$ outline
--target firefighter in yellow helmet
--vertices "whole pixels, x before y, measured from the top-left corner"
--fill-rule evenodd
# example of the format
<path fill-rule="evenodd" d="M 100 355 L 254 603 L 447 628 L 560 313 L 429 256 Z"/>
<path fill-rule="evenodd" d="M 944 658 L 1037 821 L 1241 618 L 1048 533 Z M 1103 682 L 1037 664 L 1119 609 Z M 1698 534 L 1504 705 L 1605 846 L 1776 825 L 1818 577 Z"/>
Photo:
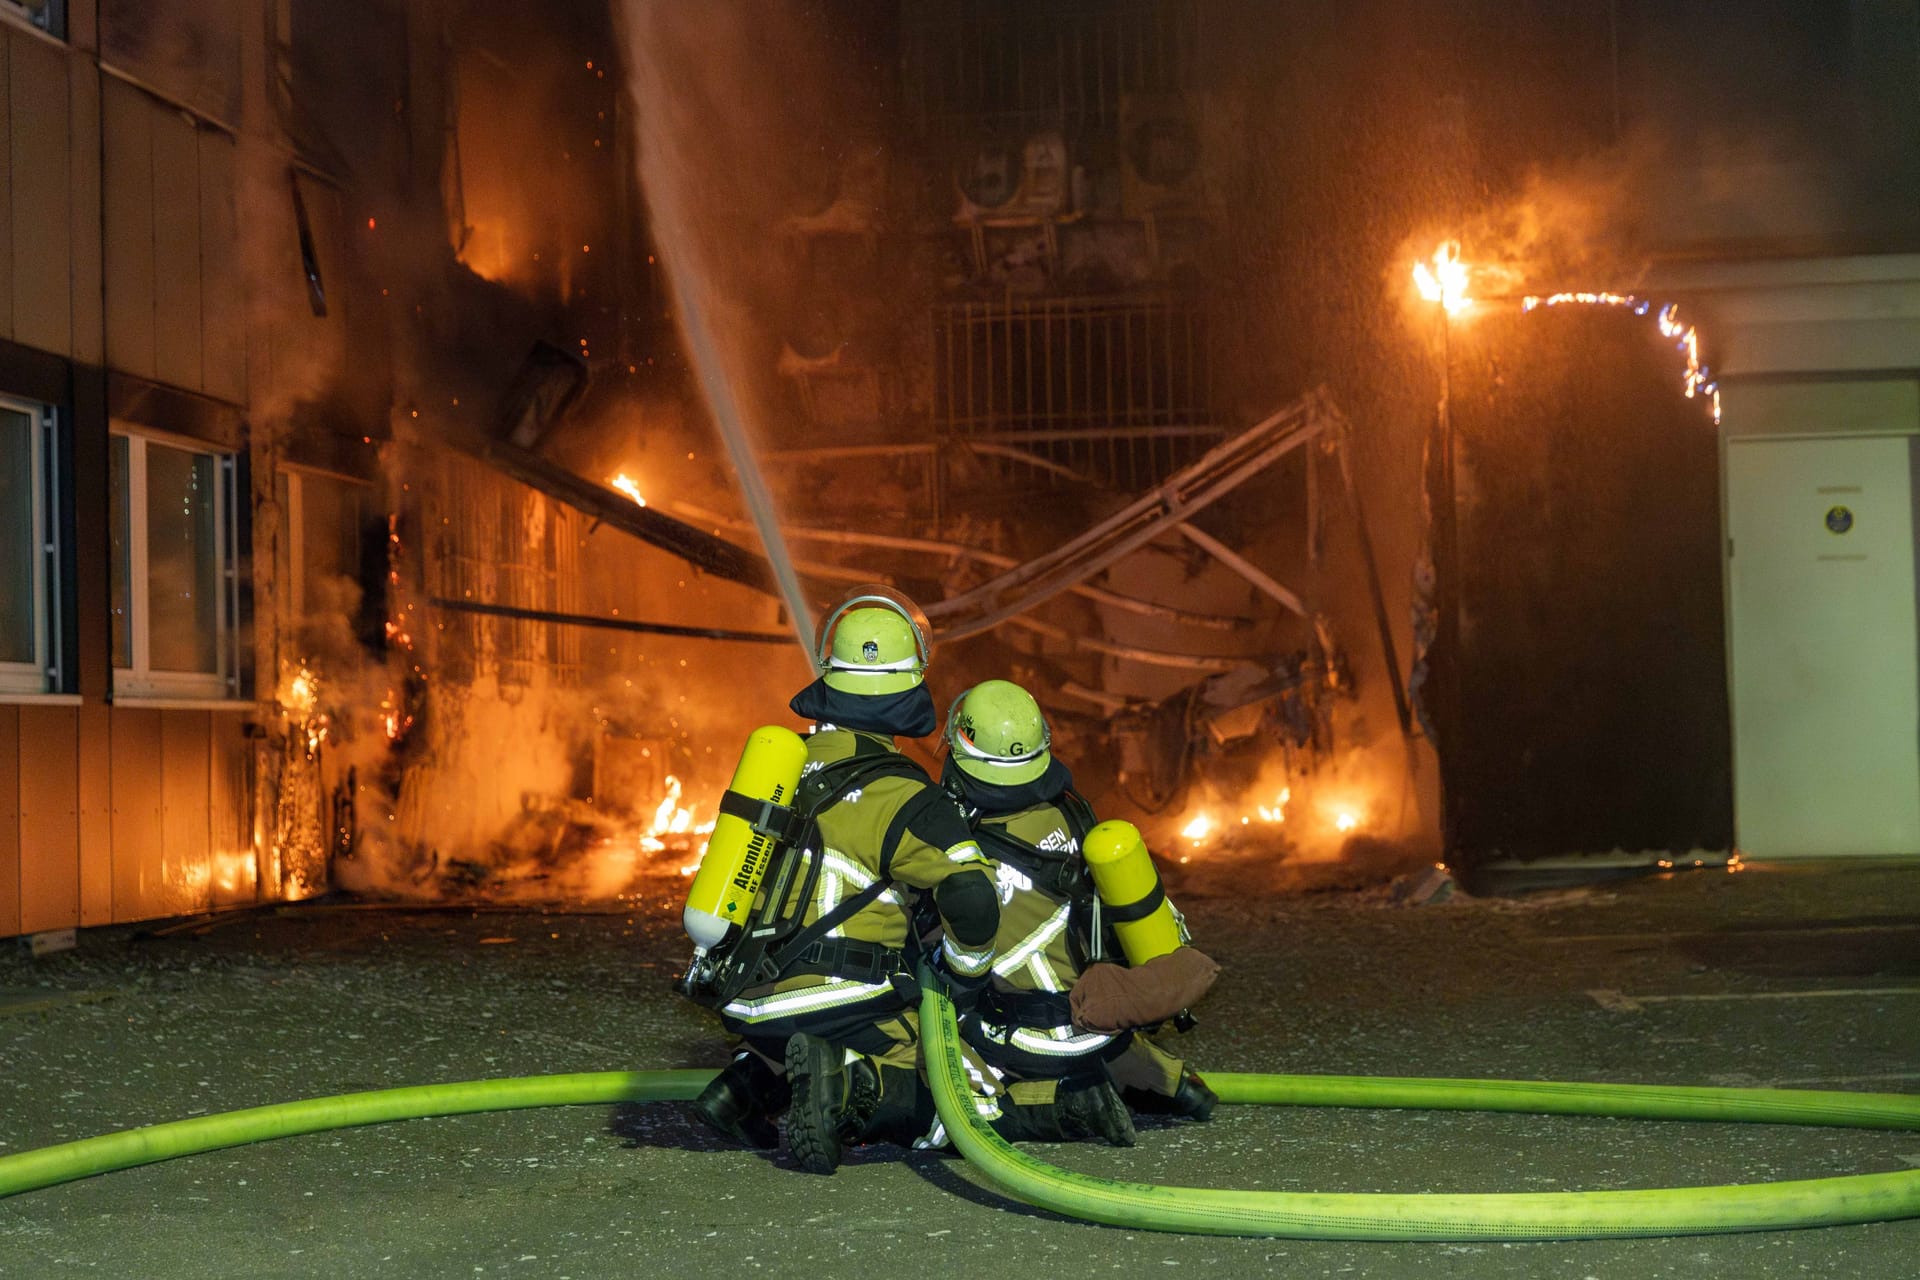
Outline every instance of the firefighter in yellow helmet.
<path fill-rule="evenodd" d="M 1124 962 L 1110 926 L 1096 926 L 1094 885 L 1082 856 L 1082 843 L 1097 821 L 1089 804 L 1073 789 L 1071 773 L 1051 752 L 1051 734 L 1039 706 L 1026 690 L 1006 680 L 988 680 L 964 692 L 949 711 L 943 783 L 959 800 L 984 851 L 998 862 L 1002 906 L 990 987 L 961 1022 L 962 1038 L 1007 1086 L 1012 1099 L 1052 1082 L 1063 1120 L 1086 1114 L 1095 1132 L 1118 1144 L 1132 1138 L 1126 1108 L 1111 1098 L 1110 1081 L 1141 1109 L 1207 1120 L 1217 1099 L 1197 1074 L 1134 1029 L 1097 1030 L 1077 1025 L 1069 995 L 1085 967 L 1097 961 Z"/>
<path fill-rule="evenodd" d="M 733 1061 L 696 1101 L 696 1113 L 715 1129 L 754 1146 L 773 1145 L 775 1115 L 786 1105 L 788 1148 L 802 1168 L 828 1174 L 838 1166 L 844 1142 L 882 1136 L 904 1138 L 923 1123 L 924 1101 L 917 1074 L 916 908 L 940 925 L 933 965 L 959 1003 L 966 1004 L 986 983 L 999 916 L 994 865 L 985 858 L 951 797 L 895 747 L 895 736 L 925 737 L 937 728 L 937 712 L 923 681 L 930 656 L 923 617 L 913 603 L 883 587 L 859 589 L 829 614 L 820 628 L 815 655 L 819 678 L 790 700 L 791 710 L 812 722 L 796 805 L 811 805 L 806 874 L 791 882 L 792 918 L 802 927 L 769 957 L 770 978 L 740 991 L 717 1008 L 724 1026 L 742 1041 Z"/>

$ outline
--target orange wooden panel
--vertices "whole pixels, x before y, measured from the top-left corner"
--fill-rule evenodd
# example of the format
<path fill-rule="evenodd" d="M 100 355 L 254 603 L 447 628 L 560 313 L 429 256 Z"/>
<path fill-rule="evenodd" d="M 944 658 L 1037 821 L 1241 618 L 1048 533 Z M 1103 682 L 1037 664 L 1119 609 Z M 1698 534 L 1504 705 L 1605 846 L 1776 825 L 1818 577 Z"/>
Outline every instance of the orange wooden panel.
<path fill-rule="evenodd" d="M 157 109 L 145 94 L 117 80 L 102 78 L 105 309 L 107 344 L 114 368 L 149 378 L 154 377 L 154 251 L 152 121 Z"/>
<path fill-rule="evenodd" d="M 152 118 L 155 345 L 155 376 L 160 381 L 197 390 L 203 385 L 199 154 L 196 125 L 174 112 L 156 112 Z"/>
<path fill-rule="evenodd" d="M 14 104 L 40 104 L 37 110 L 17 111 L 11 139 L 11 195 L 14 211 L 12 240 L 15 341 L 61 355 L 71 354 L 71 224 L 76 214 L 69 210 L 68 68 L 65 52 L 40 40 L 15 37 L 10 40 L 10 93 Z"/>
<path fill-rule="evenodd" d="M 199 199 L 203 312 L 203 389 L 208 395 L 239 404 L 246 400 L 246 356 L 247 298 L 242 281 L 241 246 L 236 207 L 237 156 L 234 142 L 222 134 L 207 129 L 199 134 L 200 182 Z"/>
<path fill-rule="evenodd" d="M 209 831 L 213 905 L 220 906 L 250 903 L 258 899 L 258 877 L 252 838 L 252 817 L 248 803 L 248 778 L 253 754 L 251 741 L 245 736 L 243 717 L 218 713 L 211 716 Z"/>
<path fill-rule="evenodd" d="M 11 138 L 12 116 L 10 97 L 10 55 L 7 48 L 13 40 L 29 38 L 0 26 L 0 141 L 0 190 L 7 194 L 0 200 L 0 338 L 11 338 L 13 334 L 13 277 L 12 248 L 13 186 L 11 178 Z"/>
<path fill-rule="evenodd" d="M 23 706 L 19 708 L 20 851 L 21 933 L 74 927 L 80 923 L 79 862 L 77 708 L 69 706 Z"/>
<path fill-rule="evenodd" d="M 162 805 L 163 875 L 162 898 L 166 914 L 173 915 L 205 911 L 211 904 L 211 871 L 209 853 L 209 745 L 211 712 L 171 710 L 162 712 Z"/>
<path fill-rule="evenodd" d="M 155 709 L 117 706 L 111 709 L 112 885 L 112 917 L 117 922 L 147 919 L 167 913 L 162 894 L 161 780 L 162 776 L 161 711 Z"/>
<path fill-rule="evenodd" d="M 0 704 L 0 936 L 11 936 L 20 933 L 19 768 L 19 722 L 17 706 Z"/>
<path fill-rule="evenodd" d="M 72 273 L 73 288 L 71 357 L 81 364 L 97 365 L 103 360 L 104 326 L 102 290 L 101 151 L 100 77 L 93 74 L 70 74 L 70 147 L 69 151 Z"/>
<path fill-rule="evenodd" d="M 113 922 L 113 904 L 111 711 L 105 704 L 90 701 L 77 709 L 78 825 L 80 864 L 81 924 L 91 926 Z"/>

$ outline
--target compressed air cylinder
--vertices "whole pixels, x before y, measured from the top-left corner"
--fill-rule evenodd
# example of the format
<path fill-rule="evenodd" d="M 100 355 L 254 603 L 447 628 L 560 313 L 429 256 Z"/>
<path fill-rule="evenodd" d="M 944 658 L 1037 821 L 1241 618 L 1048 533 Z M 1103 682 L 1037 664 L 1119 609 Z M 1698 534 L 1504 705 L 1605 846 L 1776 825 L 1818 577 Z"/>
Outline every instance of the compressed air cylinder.
<path fill-rule="evenodd" d="M 723 940 L 729 927 L 746 917 L 774 849 L 774 838 L 756 830 L 743 818 L 723 811 L 719 816 L 705 853 L 690 886 L 683 914 L 683 927 L 701 953 Z M 763 726 L 750 733 L 728 789 L 751 799 L 790 805 L 806 759 L 806 747 L 800 735 L 780 726 Z"/>
<path fill-rule="evenodd" d="M 1143 839 L 1134 824 L 1111 819 L 1096 826 L 1087 836 L 1082 851 L 1101 902 L 1103 920 L 1113 924 L 1128 964 L 1136 966 L 1177 949 L 1182 943 L 1179 928 Z"/>

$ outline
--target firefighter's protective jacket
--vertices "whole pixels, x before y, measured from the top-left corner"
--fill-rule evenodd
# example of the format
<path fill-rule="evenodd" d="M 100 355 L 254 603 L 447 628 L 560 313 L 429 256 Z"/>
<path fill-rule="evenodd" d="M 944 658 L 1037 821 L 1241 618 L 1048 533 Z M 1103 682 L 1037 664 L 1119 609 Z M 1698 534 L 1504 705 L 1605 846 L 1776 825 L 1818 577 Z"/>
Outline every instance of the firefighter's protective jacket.
<path fill-rule="evenodd" d="M 983 979 L 992 960 L 998 913 L 994 864 L 984 856 L 953 799 L 932 782 L 884 734 L 821 724 L 808 738 L 803 777 L 852 757 L 884 758 L 884 771 L 827 800 L 816 812 L 817 840 L 808 853 L 823 863 L 803 920 L 809 925 L 882 880 L 888 883 L 877 896 L 834 928 L 772 984 L 748 989 L 719 1009 L 730 1030 L 756 1037 L 776 1037 L 802 1031 L 840 1041 L 851 1031 L 908 1009 L 914 997 L 911 973 L 915 907 L 929 894 L 940 920 L 939 961 L 960 981 Z"/>

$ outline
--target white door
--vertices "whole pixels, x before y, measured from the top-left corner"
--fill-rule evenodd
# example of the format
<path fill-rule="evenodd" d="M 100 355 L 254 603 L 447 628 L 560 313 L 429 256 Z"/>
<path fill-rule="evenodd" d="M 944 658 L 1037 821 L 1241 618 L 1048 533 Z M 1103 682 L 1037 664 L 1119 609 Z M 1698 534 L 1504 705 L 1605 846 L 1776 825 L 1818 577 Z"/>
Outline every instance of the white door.
<path fill-rule="evenodd" d="M 1914 471 L 1919 438 L 1887 436 L 1733 440 L 1727 446 L 1727 517 L 1730 542 L 1729 591 L 1737 843 L 1750 857 L 1920 855 L 1920 647 L 1916 634 Z"/>

